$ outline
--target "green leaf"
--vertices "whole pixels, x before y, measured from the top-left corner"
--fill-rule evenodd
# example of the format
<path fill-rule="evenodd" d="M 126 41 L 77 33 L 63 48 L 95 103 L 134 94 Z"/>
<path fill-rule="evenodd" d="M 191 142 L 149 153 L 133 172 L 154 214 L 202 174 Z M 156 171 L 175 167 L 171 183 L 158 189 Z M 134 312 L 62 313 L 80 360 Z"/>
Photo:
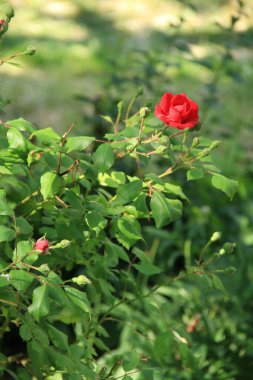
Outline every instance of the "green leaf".
<path fill-rule="evenodd" d="M 181 217 L 182 213 L 182 205 L 181 201 L 177 200 L 173 200 L 165 198 L 165 197 L 162 193 L 155 191 L 152 196 L 150 204 L 153 216 L 155 220 L 156 226 L 157 228 L 161 228 L 164 226 Z"/>
<path fill-rule="evenodd" d="M 4 287 L 9 285 L 10 284 L 8 279 L 5 277 L 4 276 L 6 275 L 1 274 L 0 277 L 0 287 Z M 7 274 L 6 276 L 8 276 Z"/>
<path fill-rule="evenodd" d="M 148 275 L 146 276 L 151 276 L 156 274 L 161 273 L 162 270 L 158 267 L 148 262 L 144 261 L 140 262 L 142 263 L 132 265 L 137 269 L 137 270 L 143 274 Z"/>
<path fill-rule="evenodd" d="M 9 147 L 16 150 L 24 152 L 26 151 L 26 144 L 25 139 L 22 134 L 18 129 L 14 128 L 10 128 L 7 133 L 7 138 L 9 143 Z"/>
<path fill-rule="evenodd" d="M 1 225 L 0 228 L 0 242 L 6 241 L 10 241 L 14 239 L 16 235 L 16 232 L 14 230 L 7 227 L 3 225 Z"/>
<path fill-rule="evenodd" d="M 34 131 L 30 137 L 30 139 L 34 139 L 32 138 L 35 137 L 37 141 L 41 144 L 45 146 L 51 146 L 53 142 L 57 142 L 60 141 L 60 136 L 51 128 L 45 128 L 45 129 Z"/>
<path fill-rule="evenodd" d="M 124 249 L 122 247 L 110 242 L 105 244 L 105 248 L 108 254 L 112 256 L 115 254 L 116 255 L 121 259 L 127 262 L 129 262 L 130 261 L 128 256 Z"/>
<path fill-rule="evenodd" d="M 224 192 L 230 199 L 231 201 L 238 188 L 238 181 L 232 180 L 222 175 L 218 174 L 214 174 L 212 178 L 212 185 L 216 188 Z"/>
<path fill-rule="evenodd" d="M 107 224 L 107 220 L 99 213 L 95 211 L 90 211 L 92 212 L 87 213 L 85 218 L 89 228 L 91 229 L 89 230 L 94 230 L 96 233 L 98 235 L 100 231 L 104 229 L 105 228 Z"/>
<path fill-rule="evenodd" d="M 132 370 L 136 368 L 138 365 L 140 361 L 140 354 L 136 352 L 133 351 L 133 352 L 128 353 L 124 359 L 122 364 L 123 370 L 127 372 Z"/>
<path fill-rule="evenodd" d="M 6 198 L 6 194 L 4 190 L 2 189 L 0 189 L 0 215 L 5 216 L 3 215 L 7 215 L 9 216 L 13 215 L 13 211 L 12 210 L 7 202 Z"/>
<path fill-rule="evenodd" d="M 136 241 L 142 239 L 141 230 L 140 226 L 137 220 L 129 216 L 125 216 L 123 217 L 118 219 L 117 224 L 117 226 L 120 232 L 127 237 L 132 240 Z"/>
<path fill-rule="evenodd" d="M 35 130 L 34 129 L 33 125 L 29 122 L 22 118 L 18 118 L 18 119 L 7 121 L 6 124 L 16 128 L 17 129 L 21 131 L 29 131 L 27 132 L 31 133 Z"/>
<path fill-rule="evenodd" d="M 221 291 L 226 299 L 228 299 L 228 295 L 226 290 L 221 280 L 217 275 L 213 274 L 211 276 L 213 285 L 217 290 Z"/>
<path fill-rule="evenodd" d="M 40 180 L 41 184 L 41 192 L 45 200 L 46 199 L 52 197 L 60 191 L 63 186 L 64 180 L 56 173 L 50 172 L 44 173 Z"/>
<path fill-rule="evenodd" d="M 27 343 L 27 349 L 30 361 L 31 361 L 31 365 L 33 373 L 36 377 L 36 379 L 41 380 L 42 380 L 42 376 L 43 370 L 44 367 L 46 362 L 45 357 L 45 352 L 44 348 L 41 344 L 34 340 L 31 340 L 33 341 Z"/>
<path fill-rule="evenodd" d="M 73 151 L 82 151 L 86 149 L 95 139 L 94 137 L 79 136 L 77 137 L 71 137 L 67 139 L 66 145 L 67 153 L 69 153 Z"/>
<path fill-rule="evenodd" d="M 68 339 L 67 335 L 62 332 L 56 328 L 51 325 L 47 324 L 47 328 L 49 337 L 51 341 L 55 347 L 65 351 L 69 351 Z"/>
<path fill-rule="evenodd" d="M 121 172 L 111 172 L 110 174 L 106 173 L 99 173 L 98 178 L 99 182 L 102 186 L 106 186 L 114 188 L 118 188 L 119 184 L 124 184 L 126 180 L 126 176 L 125 173 Z"/>
<path fill-rule="evenodd" d="M 45 285 L 41 285 L 34 290 L 33 295 L 33 301 L 31 305 L 28 308 L 29 313 L 33 315 L 33 316 L 37 321 L 42 318 L 48 315 L 50 308 L 48 294 L 48 286 Z"/>
<path fill-rule="evenodd" d="M 11 270 L 10 273 L 10 281 L 16 290 L 24 292 L 27 290 L 32 283 L 34 279 L 34 278 L 31 274 L 24 270 L 20 270 L 18 269 L 16 270 Z"/>
<path fill-rule="evenodd" d="M 90 313 L 90 305 L 87 297 L 86 294 L 72 287 L 71 287 L 68 286 L 64 287 L 66 293 L 70 300 L 76 305 L 83 311 L 86 313 Z"/>
<path fill-rule="evenodd" d="M 170 331 L 166 331 L 157 337 L 154 344 L 154 355 L 156 359 L 161 360 L 170 360 L 173 354 L 174 344 L 174 338 L 171 332 Z"/>
<path fill-rule="evenodd" d="M 141 193 L 143 185 L 143 182 L 140 180 L 135 180 L 131 182 L 126 184 L 119 185 L 117 190 L 116 195 L 115 203 L 122 205 L 126 204 L 130 202 L 134 199 Z"/>
<path fill-rule="evenodd" d="M 108 143 L 104 143 L 99 146 L 93 155 L 93 160 L 95 165 L 99 171 L 104 172 L 111 168 L 114 163 L 114 157 L 113 150 L 110 144 Z"/>
<path fill-rule="evenodd" d="M 32 258 L 33 245 L 31 241 L 27 241 L 23 240 L 25 241 L 20 241 L 18 242 L 16 247 L 13 252 L 13 262 L 18 262 L 24 259 L 25 257 L 25 261 L 31 264 L 35 261 Z M 37 258 L 37 254 L 35 258 L 36 260 Z M 20 265 L 22 266 L 22 262 Z M 30 257 L 31 254 L 31 259 Z"/>
<path fill-rule="evenodd" d="M 31 327 L 26 324 L 24 324 L 20 327 L 19 332 L 19 333 L 21 337 L 24 341 L 30 341 L 32 338 Z"/>
<path fill-rule="evenodd" d="M 165 191 L 168 193 L 176 195 L 182 199 L 188 201 L 188 199 L 186 195 L 184 193 L 181 187 L 170 183 L 165 183 Z"/>
<path fill-rule="evenodd" d="M 190 169 L 187 173 L 187 179 L 188 181 L 192 180 L 196 180 L 200 179 L 204 177 L 204 174 L 202 169 Z"/>
<path fill-rule="evenodd" d="M 9 169 L 4 166 L 1 166 L 0 164 L 0 174 L 4 175 L 4 174 L 8 175 L 12 175 L 12 173 Z"/>
<path fill-rule="evenodd" d="M 18 233 L 19 235 L 24 234 L 24 235 L 29 234 L 31 233 L 33 229 L 32 225 L 31 225 L 22 217 L 18 217 L 16 220 L 17 230 L 18 228 Z"/>

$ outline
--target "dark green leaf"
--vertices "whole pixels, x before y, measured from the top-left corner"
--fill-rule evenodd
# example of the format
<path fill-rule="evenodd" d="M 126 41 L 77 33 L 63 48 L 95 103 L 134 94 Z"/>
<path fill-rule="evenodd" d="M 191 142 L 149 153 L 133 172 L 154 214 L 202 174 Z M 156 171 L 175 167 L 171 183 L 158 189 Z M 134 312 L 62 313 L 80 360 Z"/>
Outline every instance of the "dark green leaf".
<path fill-rule="evenodd" d="M 142 189 L 143 184 L 141 180 L 136 180 L 126 184 L 119 185 L 116 194 L 116 198 L 115 202 L 118 204 L 123 205 L 129 203 L 139 195 Z"/>
<path fill-rule="evenodd" d="M 154 217 L 157 228 L 161 228 L 164 226 L 181 217 L 182 213 L 182 205 L 181 201 L 177 200 L 173 200 L 165 198 L 165 197 L 162 193 L 155 191 L 152 196 L 150 204 L 153 216 Z"/>
<path fill-rule="evenodd" d="M 44 285 L 41 285 L 34 290 L 33 295 L 33 301 L 31 305 L 28 308 L 29 313 L 32 314 L 35 319 L 38 320 L 48 315 L 50 308 L 48 294 L 48 286 Z"/>
<path fill-rule="evenodd" d="M 148 262 L 143 261 L 142 263 L 132 265 L 140 272 L 148 276 L 151 276 L 156 274 L 161 273 L 161 269 L 158 267 Z"/>

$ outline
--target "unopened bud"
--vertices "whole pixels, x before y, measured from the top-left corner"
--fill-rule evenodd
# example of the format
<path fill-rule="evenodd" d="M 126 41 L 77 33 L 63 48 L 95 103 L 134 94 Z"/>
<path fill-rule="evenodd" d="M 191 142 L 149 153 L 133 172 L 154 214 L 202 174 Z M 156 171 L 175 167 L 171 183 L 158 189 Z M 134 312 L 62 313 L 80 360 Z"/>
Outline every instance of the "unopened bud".
<path fill-rule="evenodd" d="M 14 17 L 15 13 L 13 8 L 11 7 L 10 6 L 6 13 L 6 16 L 10 19 Z"/>
<path fill-rule="evenodd" d="M 49 244 L 48 240 L 44 239 L 39 239 L 34 245 L 34 249 L 37 251 L 41 251 L 42 254 L 46 254 L 48 252 Z"/>
<path fill-rule="evenodd" d="M 197 147 L 195 146 L 199 145 L 200 141 L 201 140 L 197 137 L 195 137 L 192 142 L 192 148 Z"/>
<path fill-rule="evenodd" d="M 36 51 L 35 47 L 31 46 L 30 46 L 28 47 L 27 47 L 26 51 L 23 53 L 26 55 L 30 55 L 30 56 L 34 55 Z"/>
<path fill-rule="evenodd" d="M 150 111 L 148 107 L 142 107 L 139 112 L 140 113 L 140 117 L 145 118 L 143 117 L 147 117 Z"/>
<path fill-rule="evenodd" d="M 84 275 L 80 275 L 77 277 L 72 278 L 72 281 L 77 284 L 80 285 L 86 285 L 91 283 L 91 280 L 89 279 Z"/>
<path fill-rule="evenodd" d="M 210 240 L 212 242 L 214 242 L 220 239 L 221 237 L 221 233 L 219 232 L 214 232 Z"/>
<path fill-rule="evenodd" d="M 226 254 L 229 254 L 233 252 L 236 246 L 236 243 L 232 243 L 228 242 L 223 245 L 223 249 L 224 249 Z"/>

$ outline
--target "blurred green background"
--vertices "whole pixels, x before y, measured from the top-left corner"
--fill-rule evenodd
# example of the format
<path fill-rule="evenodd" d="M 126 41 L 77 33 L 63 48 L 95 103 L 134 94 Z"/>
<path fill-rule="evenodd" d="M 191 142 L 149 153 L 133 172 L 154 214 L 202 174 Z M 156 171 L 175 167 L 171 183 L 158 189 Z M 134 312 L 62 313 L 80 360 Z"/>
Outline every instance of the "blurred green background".
<path fill-rule="evenodd" d="M 188 320 L 190 313 L 202 311 L 208 320 L 210 331 L 202 336 L 212 353 L 211 357 L 216 359 L 217 368 L 224 365 L 228 369 L 227 376 L 222 374 L 216 379 L 251 379 L 253 358 L 253 331 L 252 326 L 253 296 L 253 228 L 253 190 L 252 186 L 253 162 L 253 106 L 253 7 L 252 0 L 134 0 L 66 0 L 57 1 L 35 0 L 12 0 L 16 15 L 11 23 L 9 33 L 3 40 L 1 48 L 5 55 L 23 50 L 29 45 L 34 45 L 38 51 L 34 56 L 16 60 L 23 65 L 19 68 L 6 64 L 1 70 L 1 95 L 6 101 L 10 100 L 1 116 L 4 120 L 13 119 L 21 116 L 40 127 L 52 127 L 63 133 L 73 121 L 78 120 L 75 133 L 103 135 L 110 127 L 99 115 L 108 114 L 115 118 L 118 103 L 122 98 L 126 105 L 141 86 L 144 92 L 137 100 L 136 107 L 146 104 L 155 104 L 163 92 L 184 92 L 191 98 L 198 102 L 204 130 L 202 135 L 223 141 L 215 153 L 215 160 L 225 175 L 240 181 L 239 192 L 231 203 L 222 193 L 210 189 L 210 185 L 204 181 L 185 184 L 187 194 L 192 201 L 186 212 L 187 223 L 178 223 L 175 238 L 160 234 L 162 258 L 166 257 L 168 250 L 173 252 L 168 259 L 168 266 L 184 255 L 184 241 L 191 241 L 194 253 L 216 231 L 222 231 L 222 241 L 232 241 L 237 243 L 236 253 L 227 259 L 227 264 L 238 268 L 234 277 L 224 278 L 230 300 L 226 302 L 214 297 L 208 298 L 200 304 L 201 290 L 193 292 L 185 302 L 190 308 L 185 307 L 183 319 Z"/>

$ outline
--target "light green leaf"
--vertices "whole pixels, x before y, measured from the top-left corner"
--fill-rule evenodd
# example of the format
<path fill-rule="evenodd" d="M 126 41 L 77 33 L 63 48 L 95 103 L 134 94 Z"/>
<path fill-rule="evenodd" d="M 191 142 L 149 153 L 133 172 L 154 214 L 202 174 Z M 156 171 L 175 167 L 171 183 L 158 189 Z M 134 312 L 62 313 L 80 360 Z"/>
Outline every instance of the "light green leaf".
<path fill-rule="evenodd" d="M 0 228 L 0 242 L 6 241 L 10 241 L 14 239 L 16 235 L 16 234 L 14 230 L 7 227 L 3 225 L 1 225 Z"/>
<path fill-rule="evenodd" d="M 33 250 L 33 245 L 31 241 L 27 241 L 23 240 L 25 241 L 20 241 L 18 242 L 16 247 L 13 252 L 13 262 L 19 262 L 25 258 L 26 256 L 26 262 L 28 262 L 31 264 L 35 261 L 29 261 L 29 256 Z M 37 254 L 36 257 L 37 259 Z M 21 263 L 20 265 L 22 265 Z"/>
<path fill-rule="evenodd" d="M 60 141 L 61 137 L 51 128 L 45 128 L 45 129 L 34 131 L 30 137 L 30 139 L 33 139 L 34 136 L 38 142 L 43 145 L 47 146 L 51 146 L 53 142 L 55 142 Z"/>
<path fill-rule="evenodd" d="M 1 274 L 0 277 L 0 287 L 4 287 L 9 285 L 10 284 L 9 280 L 5 277 L 3 276 L 8 276 L 8 274 L 6 275 Z"/>
<path fill-rule="evenodd" d="M 33 125 L 29 122 L 22 118 L 18 118 L 18 119 L 7 121 L 6 124 L 16 128 L 17 129 L 21 131 L 27 131 L 31 133 L 35 130 L 34 129 Z"/>
<path fill-rule="evenodd" d="M 57 173 L 49 172 L 48 172 L 44 174 L 43 175 L 40 180 L 41 184 L 41 192 L 45 200 L 51 197 L 52 197 L 60 191 L 63 185 L 64 181 Z"/>
<path fill-rule="evenodd" d="M 182 205 L 181 201 L 177 200 L 173 200 L 165 198 L 165 197 L 162 193 L 155 191 L 152 196 L 150 204 L 153 216 L 155 220 L 156 226 L 157 228 L 161 228 L 164 226 L 181 217 L 182 213 Z"/>
<path fill-rule="evenodd" d="M 71 137 L 67 139 L 66 145 L 67 153 L 69 153 L 73 151 L 82 151 L 86 149 L 95 139 L 94 137 L 79 136 L 77 137 Z"/>
<path fill-rule="evenodd" d="M 204 174 L 202 169 L 190 169 L 187 173 L 187 179 L 188 181 L 192 180 L 196 180 L 200 179 L 204 177 Z"/>
<path fill-rule="evenodd" d="M 138 365 L 140 361 L 140 354 L 136 352 L 132 351 L 133 352 L 130 352 L 126 355 L 125 356 L 122 366 L 124 370 L 125 371 L 127 372 L 132 370 L 136 368 Z"/>
<path fill-rule="evenodd" d="M 28 308 L 29 313 L 33 315 L 33 316 L 37 321 L 42 318 L 48 315 L 50 308 L 48 294 L 48 286 L 45 285 L 41 285 L 34 290 L 33 295 L 33 301 L 31 305 Z"/>
<path fill-rule="evenodd" d="M 141 230 L 140 226 L 137 220 L 129 216 L 125 216 L 123 217 L 118 219 L 117 224 L 117 226 L 120 232 L 127 237 L 132 240 L 136 240 L 135 241 L 142 239 Z"/>
<path fill-rule="evenodd" d="M 99 173 L 98 178 L 99 182 L 102 186 L 106 186 L 114 188 L 118 188 L 119 184 L 124 184 L 126 180 L 126 176 L 125 173 L 121 172 L 111 172 L 110 174 L 106 173 Z"/>
<path fill-rule="evenodd" d="M 31 274 L 24 270 L 20 270 L 18 269 L 16 270 L 11 270 L 10 273 L 10 281 L 16 290 L 24 292 L 27 290 L 32 283 L 34 279 L 34 278 Z"/>
<path fill-rule="evenodd" d="M 133 266 L 140 272 L 148 276 L 151 276 L 156 274 L 161 273 L 161 269 L 158 267 L 148 262 L 144 261 L 142 261 L 142 262 L 138 264 L 134 264 Z"/>
<path fill-rule="evenodd" d="M 113 150 L 110 144 L 108 143 L 104 143 L 99 146 L 93 155 L 93 160 L 95 165 L 99 171 L 104 172 L 111 168 L 114 163 L 114 157 Z"/>
<path fill-rule="evenodd" d="M 4 190 L 2 189 L 0 189 L 0 215 L 4 216 L 5 215 L 9 215 L 9 216 L 13 215 L 13 212 L 10 207 L 8 203 L 7 202 L 6 198 L 6 194 Z"/>
<path fill-rule="evenodd" d="M 33 229 L 32 225 L 31 225 L 22 217 L 18 217 L 16 220 L 17 230 L 18 228 L 18 233 L 19 235 L 24 234 L 24 235 L 29 234 L 31 233 Z"/>
<path fill-rule="evenodd" d="M 236 192 L 237 192 L 238 188 L 238 181 L 232 180 L 222 175 L 218 174 L 214 174 L 212 178 L 212 185 L 216 188 L 222 191 L 232 200 L 233 197 Z"/>
<path fill-rule="evenodd" d="M 64 288 L 66 293 L 70 300 L 76 305 L 83 311 L 86 313 L 90 313 L 90 305 L 87 297 L 85 293 L 78 290 L 72 287 L 67 286 L 65 287 Z"/>
<path fill-rule="evenodd" d="M 86 218 L 85 218 L 89 228 L 91 229 L 89 230 L 93 230 L 96 232 L 97 236 L 99 232 L 105 228 L 107 224 L 107 220 L 99 213 L 95 211 L 91 211 L 86 214 Z"/>
<path fill-rule="evenodd" d="M 21 132 L 17 129 L 13 127 L 14 128 L 10 128 L 7 133 L 7 138 L 9 143 L 9 147 L 16 150 L 24 152 L 26 151 L 26 144 L 25 139 Z"/>

